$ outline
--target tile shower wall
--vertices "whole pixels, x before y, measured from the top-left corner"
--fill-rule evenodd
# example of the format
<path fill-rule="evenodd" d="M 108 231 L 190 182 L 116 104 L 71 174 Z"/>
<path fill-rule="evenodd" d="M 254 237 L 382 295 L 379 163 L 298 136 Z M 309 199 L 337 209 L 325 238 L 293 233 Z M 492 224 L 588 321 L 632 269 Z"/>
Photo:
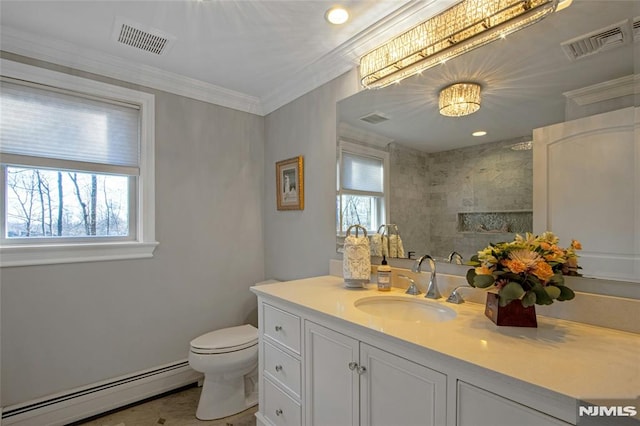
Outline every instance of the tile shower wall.
<path fill-rule="evenodd" d="M 515 151 L 508 148 L 523 139 L 516 139 L 430 154 L 404 147 L 396 143 L 390 144 L 390 179 L 392 188 L 391 209 L 391 220 L 401 226 L 400 230 L 405 244 L 405 249 L 444 257 L 454 250 L 458 251 L 467 259 L 479 249 L 491 242 L 513 239 L 514 233 L 499 232 L 490 224 L 485 231 L 462 231 L 458 222 L 460 213 L 525 212 L 532 210 L 532 151 Z"/>
<path fill-rule="evenodd" d="M 405 249 L 405 256 L 409 250 L 416 252 L 416 257 L 426 253 L 421 250 L 430 239 L 431 224 L 431 214 L 429 198 L 430 181 L 428 159 L 427 153 L 405 147 L 394 142 L 388 145 L 390 164 L 390 187 L 392 188 L 390 198 L 390 222 L 398 225 Z"/>

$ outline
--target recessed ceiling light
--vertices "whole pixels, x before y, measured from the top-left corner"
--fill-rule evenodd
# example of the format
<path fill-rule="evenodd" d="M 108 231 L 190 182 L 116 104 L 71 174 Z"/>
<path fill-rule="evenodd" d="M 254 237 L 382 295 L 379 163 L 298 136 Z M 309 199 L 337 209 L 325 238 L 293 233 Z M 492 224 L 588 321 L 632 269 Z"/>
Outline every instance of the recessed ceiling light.
<path fill-rule="evenodd" d="M 345 8 L 341 7 L 334 7 L 326 11 L 325 18 L 328 22 L 337 25 L 344 24 L 349 18 L 349 13 Z"/>
<path fill-rule="evenodd" d="M 473 136 L 477 137 L 484 136 L 488 133 L 485 131 L 476 131 L 472 133 L 472 137 Z"/>

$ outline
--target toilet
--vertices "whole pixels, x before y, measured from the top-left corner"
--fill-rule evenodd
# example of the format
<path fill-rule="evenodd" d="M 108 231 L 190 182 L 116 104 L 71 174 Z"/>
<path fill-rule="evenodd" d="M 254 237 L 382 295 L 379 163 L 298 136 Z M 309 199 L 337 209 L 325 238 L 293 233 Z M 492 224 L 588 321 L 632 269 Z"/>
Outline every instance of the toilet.
<path fill-rule="evenodd" d="M 250 324 L 239 326 L 226 328 L 210 332 L 198 337 L 190 342 L 189 363 L 192 369 L 204 374 L 204 380 L 196 415 L 199 420 L 212 420 L 234 415 L 258 403 L 257 383 L 258 347 L 258 330 Z"/>
<path fill-rule="evenodd" d="M 188 360 L 191 368 L 204 374 L 203 386 L 196 414 L 197 418 L 201 420 L 212 420 L 234 415 L 258 404 L 258 330 L 251 325 L 246 324 L 213 331 L 200 336 L 191 341 Z M 276 280 L 269 280 L 255 284 L 260 285 L 279 282 Z"/>

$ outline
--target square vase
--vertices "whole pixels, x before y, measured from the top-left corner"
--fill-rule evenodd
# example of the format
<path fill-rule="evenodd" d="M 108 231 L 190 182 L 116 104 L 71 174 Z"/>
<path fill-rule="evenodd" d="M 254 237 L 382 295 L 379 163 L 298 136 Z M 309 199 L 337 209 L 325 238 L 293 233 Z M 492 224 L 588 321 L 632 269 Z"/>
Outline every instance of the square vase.
<path fill-rule="evenodd" d="M 498 326 L 533 327 L 537 327 L 537 322 L 536 317 L 535 306 L 523 307 L 520 300 L 514 300 L 502 308 L 499 304 L 499 294 L 489 292 L 487 295 L 485 311 L 485 315 L 494 322 Z"/>

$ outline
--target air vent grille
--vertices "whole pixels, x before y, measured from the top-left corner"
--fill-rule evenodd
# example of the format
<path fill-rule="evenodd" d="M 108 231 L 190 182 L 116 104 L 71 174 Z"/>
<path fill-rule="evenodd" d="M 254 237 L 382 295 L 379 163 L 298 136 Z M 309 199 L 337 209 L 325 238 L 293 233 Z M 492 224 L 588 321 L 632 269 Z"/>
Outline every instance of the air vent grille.
<path fill-rule="evenodd" d="M 158 30 L 147 28 L 140 24 L 125 21 L 119 18 L 115 23 L 113 33 L 113 37 L 117 42 L 158 55 L 165 54 L 170 45 L 175 38 Z"/>
<path fill-rule="evenodd" d="M 385 121 L 389 120 L 390 119 L 380 113 L 372 113 L 359 118 L 361 120 L 371 124 L 378 124 Z"/>
<path fill-rule="evenodd" d="M 565 42 L 561 44 L 564 51 L 570 60 L 575 60 L 606 50 L 618 47 L 628 43 L 630 40 L 630 24 L 628 19 L 613 25 L 573 39 Z"/>
<path fill-rule="evenodd" d="M 634 19 L 632 27 L 633 27 L 633 32 L 634 42 L 636 42 L 640 41 L 640 17 L 639 17 L 634 18 Z"/>

